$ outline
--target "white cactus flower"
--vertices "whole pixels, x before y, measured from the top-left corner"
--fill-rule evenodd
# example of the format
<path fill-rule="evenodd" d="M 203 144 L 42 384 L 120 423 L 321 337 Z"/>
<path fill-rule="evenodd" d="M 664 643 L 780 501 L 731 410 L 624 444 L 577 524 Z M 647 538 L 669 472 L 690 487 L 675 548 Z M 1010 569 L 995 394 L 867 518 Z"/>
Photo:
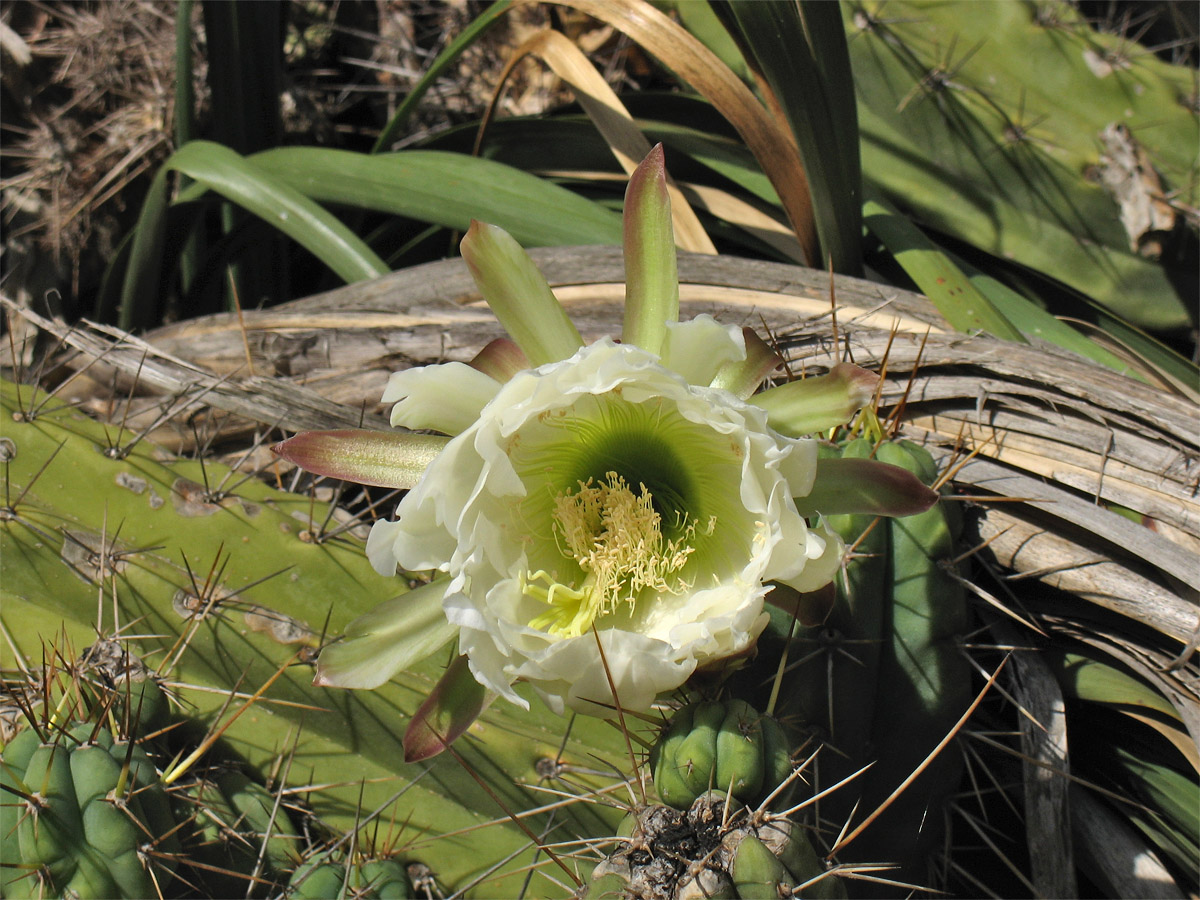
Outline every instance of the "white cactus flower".
<path fill-rule="evenodd" d="M 904 514 L 926 508 L 937 496 L 902 469 L 865 460 L 819 460 L 813 433 L 842 424 L 871 396 L 877 377 L 851 365 L 754 394 L 780 358 L 750 330 L 721 325 L 707 315 L 679 323 L 678 283 L 661 147 L 655 148 L 631 178 L 625 209 L 626 307 L 621 339 L 585 343 L 531 260 L 506 232 L 474 222 L 461 247 L 479 289 L 511 337 L 490 343 L 469 365 L 457 362 L 406 370 L 393 375 L 382 399 L 393 404 L 392 425 L 446 435 L 357 431 L 303 433 L 277 446 L 276 452 L 311 471 L 375 485 L 409 488 L 393 521 L 378 521 L 371 531 L 366 551 L 377 571 L 438 570 L 445 574 L 360 616 L 319 656 L 316 682 L 327 686 L 371 688 L 457 639 L 458 655 L 405 732 L 406 759 L 422 759 L 439 752 L 463 732 L 496 695 L 527 706 L 513 685 L 527 681 L 554 710 L 575 709 L 598 715 L 648 708 L 659 694 L 678 688 L 699 668 L 750 651 L 768 619 L 763 603 L 777 581 L 807 592 L 830 582 L 845 549 L 819 516 L 841 511 Z"/>
<path fill-rule="evenodd" d="M 531 683 L 551 706 L 600 713 L 616 706 L 645 710 L 659 693 L 679 687 L 699 665 L 746 651 L 766 624 L 763 602 L 768 580 L 786 581 L 803 590 L 829 582 L 842 553 L 835 535 L 807 528 L 792 497 L 808 494 L 816 472 L 817 442 L 780 436 L 768 426 L 766 412 L 709 383 L 723 363 L 747 357 L 742 332 L 705 318 L 671 325 L 664 359 L 637 347 L 601 339 L 565 360 L 520 372 L 503 385 L 467 367 L 450 364 L 396 374 L 384 397 L 401 400 L 392 416 L 394 424 L 434 426 L 475 419 L 447 444 L 399 506 L 397 521 L 375 523 L 367 551 L 377 571 L 439 569 L 449 574 L 442 603 L 476 678 L 490 690 L 524 705 L 511 686 L 517 679 Z M 698 385 L 672 370 L 671 346 L 688 347 L 687 365 Z"/>

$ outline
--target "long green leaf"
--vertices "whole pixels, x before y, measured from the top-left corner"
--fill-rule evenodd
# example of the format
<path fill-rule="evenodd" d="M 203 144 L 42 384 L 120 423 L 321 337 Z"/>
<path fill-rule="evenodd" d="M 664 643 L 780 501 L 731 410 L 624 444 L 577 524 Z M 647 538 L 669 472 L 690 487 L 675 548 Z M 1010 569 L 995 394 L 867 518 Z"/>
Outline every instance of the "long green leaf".
<path fill-rule="evenodd" d="M 750 70 L 743 55 L 709 3 L 696 0 L 651 0 L 655 6 L 666 12 L 673 12 L 683 26 L 709 49 L 732 71 L 749 85 L 753 86 L 753 74 Z"/>
<path fill-rule="evenodd" d="M 206 2 L 202 4 L 209 63 L 207 74 L 213 97 L 212 135 L 222 144 L 244 154 L 277 145 L 283 133 L 280 107 L 283 79 L 283 15 L 286 5 L 278 3 L 220 3 Z"/>
<path fill-rule="evenodd" d="M 410 90 L 378 137 L 371 152 L 380 153 L 390 147 L 415 110 L 420 101 L 437 80 L 477 39 L 499 21 L 500 17 L 512 7 L 512 0 L 496 0 L 488 8 L 471 22 L 466 29 L 450 42 L 434 60 L 421 78 Z"/>
<path fill-rule="evenodd" d="M 861 220 L 862 182 L 853 80 L 839 6 L 831 2 L 790 2 L 762 3 L 720 3 L 716 8 L 733 28 L 744 54 L 750 55 L 780 104 L 801 153 L 813 199 L 814 214 L 823 252 L 839 273 L 857 275 L 862 273 Z"/>
<path fill-rule="evenodd" d="M 993 277 L 976 269 L 952 254 L 947 255 L 965 273 L 973 286 L 994 305 L 996 309 L 1026 337 L 1044 340 L 1127 375 L 1140 378 L 1127 362 Z"/>
<path fill-rule="evenodd" d="M 281 106 L 284 79 L 283 60 L 284 19 L 287 3 L 235 3 L 203 2 L 202 7 L 206 42 L 207 78 L 211 91 L 211 113 L 206 137 L 243 155 L 278 145 L 283 137 Z M 289 267 L 286 243 L 271 234 L 256 243 L 252 260 L 245 256 L 237 257 L 226 269 L 220 285 L 225 308 L 233 308 L 240 300 L 256 304 L 263 298 L 286 294 Z M 222 204 L 220 211 L 221 228 L 225 236 L 240 230 L 248 220 L 247 212 L 236 204 Z M 190 288 L 192 271 L 183 271 L 184 288 Z M 184 313 L 199 314 L 209 310 L 201 309 Z"/>
<path fill-rule="evenodd" d="M 864 205 L 864 224 L 884 245 L 906 272 L 933 303 L 952 326 L 963 332 L 983 331 L 1003 339 L 1026 342 L 1019 330 L 988 301 L 953 262 L 911 222 L 873 198 Z"/>
<path fill-rule="evenodd" d="M 165 236 L 165 217 L 168 204 L 167 189 L 168 168 L 164 166 L 155 175 L 144 199 L 134 231 L 124 275 L 118 310 L 118 326 L 127 331 L 157 324 L 156 314 L 160 307 L 159 283 L 162 266 L 162 252 Z"/>
<path fill-rule="evenodd" d="M 140 214 L 122 293 L 120 327 L 130 328 L 152 324 L 146 313 L 156 308 L 167 205 L 167 172 L 179 171 L 195 181 L 190 193 L 211 189 L 274 226 L 314 254 L 347 282 L 377 277 L 389 271 L 385 263 L 333 215 L 270 172 L 255 165 L 225 146 L 205 141 L 195 141 L 179 149 L 164 164 L 155 177 Z"/>
<path fill-rule="evenodd" d="M 368 155 L 332 149 L 299 147 L 276 149 L 254 156 L 251 161 L 261 172 L 269 172 L 292 188 L 318 201 L 393 213 L 465 231 L 473 218 L 503 227 L 524 246 L 622 243 L 621 216 L 564 188 L 517 169 L 493 161 L 440 151 L 408 150 L 386 154 Z"/>
<path fill-rule="evenodd" d="M 175 11 L 176 17 L 175 94 L 173 130 L 175 147 L 181 147 L 194 139 L 196 130 L 192 41 L 193 33 L 191 20 L 194 9 L 194 0 L 179 0 Z M 203 235 L 198 229 L 190 233 L 180 254 L 180 279 L 185 293 L 189 290 L 197 276 L 203 249 Z"/>

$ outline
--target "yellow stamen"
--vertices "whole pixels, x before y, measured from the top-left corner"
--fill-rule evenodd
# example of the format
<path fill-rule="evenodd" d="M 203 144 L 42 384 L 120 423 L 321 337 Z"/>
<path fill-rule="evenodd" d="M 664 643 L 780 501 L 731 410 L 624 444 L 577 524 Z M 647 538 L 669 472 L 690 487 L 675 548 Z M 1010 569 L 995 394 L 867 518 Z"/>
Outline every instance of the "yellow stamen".
<path fill-rule="evenodd" d="M 553 514 L 555 538 L 564 557 L 571 557 L 584 573 L 583 583 L 577 587 L 561 584 L 543 569 L 522 578 L 521 591 L 547 604 L 550 609 L 533 619 L 530 626 L 566 637 L 576 637 L 588 630 L 597 617 L 613 612 L 622 601 L 632 606 L 641 592 L 647 588 L 657 592 L 680 593 L 689 587 L 681 577 L 669 578 L 683 568 L 694 549 L 689 542 L 695 534 L 695 523 L 683 515 L 683 532 L 675 541 L 663 539 L 660 514 L 654 509 L 652 496 L 643 483 L 637 496 L 616 472 L 608 472 L 603 483 L 580 482 L 577 493 L 557 495 Z"/>

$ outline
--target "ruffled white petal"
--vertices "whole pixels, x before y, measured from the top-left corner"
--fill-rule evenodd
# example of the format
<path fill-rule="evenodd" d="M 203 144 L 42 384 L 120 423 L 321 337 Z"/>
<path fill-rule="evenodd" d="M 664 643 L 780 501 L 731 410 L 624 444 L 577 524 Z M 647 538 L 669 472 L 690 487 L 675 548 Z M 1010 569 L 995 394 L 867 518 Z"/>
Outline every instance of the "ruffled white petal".
<path fill-rule="evenodd" d="M 392 425 L 417 430 L 426 429 L 457 436 L 476 422 L 483 408 L 495 397 L 500 388 L 500 383 L 488 375 L 461 362 L 410 368 L 393 373 L 390 377 L 382 398 L 383 403 L 395 402 L 390 419 Z"/>
<path fill-rule="evenodd" d="M 564 707 L 599 716 L 613 716 L 617 713 L 608 680 L 611 675 L 622 709 L 647 710 L 657 696 L 682 684 L 696 668 L 696 658 L 678 653 L 669 645 L 641 634 L 613 629 L 598 632 L 605 652 L 602 658 L 597 648 L 596 635 L 591 633 L 557 642 L 538 658 L 526 660 L 514 673 L 531 682 L 552 709 L 562 713 Z"/>
<path fill-rule="evenodd" d="M 725 363 L 743 361 L 746 357 L 745 337 L 740 327 L 722 325 L 709 315 L 703 314 L 687 322 L 666 322 L 666 333 L 661 352 L 662 365 L 683 376 L 691 385 L 709 386 L 718 371 Z"/>
<path fill-rule="evenodd" d="M 776 579 L 801 592 L 813 591 L 831 582 L 840 567 L 845 551 L 845 546 L 839 535 L 822 522 L 818 528 L 809 530 L 808 537 L 805 548 L 806 563 L 800 572 L 790 577 L 780 577 Z"/>

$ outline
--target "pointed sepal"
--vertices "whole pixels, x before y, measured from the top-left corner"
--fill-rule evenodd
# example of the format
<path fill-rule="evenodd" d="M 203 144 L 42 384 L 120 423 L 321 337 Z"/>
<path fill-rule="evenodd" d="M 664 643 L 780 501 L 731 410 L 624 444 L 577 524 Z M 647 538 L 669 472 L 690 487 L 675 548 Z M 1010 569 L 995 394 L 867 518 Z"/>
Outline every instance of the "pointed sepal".
<path fill-rule="evenodd" d="M 743 360 L 727 362 L 719 367 L 711 383 L 711 387 L 726 390 L 743 400 L 747 400 L 752 396 L 769 374 L 784 361 L 751 327 L 743 327 L 743 335 L 745 343 L 746 356 Z"/>
<path fill-rule="evenodd" d="M 856 411 L 868 403 L 874 395 L 879 379 L 875 374 L 852 364 L 838 363 L 825 375 L 805 378 L 768 389 L 750 398 L 750 402 L 767 411 L 770 426 L 784 435 L 796 437 L 812 434 L 845 424 Z"/>
<path fill-rule="evenodd" d="M 419 662 L 447 645 L 458 634 L 458 627 L 448 622 L 442 609 L 442 600 L 446 592 L 446 580 L 440 579 L 418 587 L 400 596 L 385 601 L 349 624 L 342 639 L 323 648 L 318 656 L 314 685 L 320 687 L 371 689 L 381 686 L 402 670 Z"/>
<path fill-rule="evenodd" d="M 679 316 L 679 293 L 676 252 L 663 148 L 658 143 L 632 174 L 626 191 L 623 216 L 626 293 L 622 339 L 653 353 L 659 353 L 666 333 L 666 322 L 676 322 Z"/>
<path fill-rule="evenodd" d="M 393 488 L 410 489 L 416 485 L 428 465 L 441 451 L 449 441 L 449 437 L 354 429 L 303 432 L 272 446 L 271 450 L 284 459 L 311 473 L 367 485 Z"/>
<path fill-rule="evenodd" d="M 407 727 L 403 740 L 405 763 L 419 762 L 439 754 L 471 726 L 497 695 L 489 691 L 475 679 L 470 670 L 468 656 L 460 655 L 454 659 L 428 697 L 420 706 Z"/>
<path fill-rule="evenodd" d="M 849 514 L 862 514 L 895 517 L 913 515 L 927 510 L 938 501 L 939 493 L 925 485 L 917 476 L 902 467 L 869 459 L 843 458 L 823 458 L 818 460 L 814 484 L 808 495 L 794 499 L 802 516 Z"/>
<path fill-rule="evenodd" d="M 498 382 L 505 383 L 520 371 L 530 368 L 530 362 L 517 343 L 509 338 L 500 337 L 491 341 L 469 362 L 470 366 L 489 376 Z"/>
<path fill-rule="evenodd" d="M 528 255 L 512 236 L 499 227 L 472 220 L 471 226 L 461 242 L 460 251 L 481 294 L 501 324 L 534 366 L 561 361 L 569 357 L 584 344 L 581 336 L 554 295 L 547 281 Z"/>

